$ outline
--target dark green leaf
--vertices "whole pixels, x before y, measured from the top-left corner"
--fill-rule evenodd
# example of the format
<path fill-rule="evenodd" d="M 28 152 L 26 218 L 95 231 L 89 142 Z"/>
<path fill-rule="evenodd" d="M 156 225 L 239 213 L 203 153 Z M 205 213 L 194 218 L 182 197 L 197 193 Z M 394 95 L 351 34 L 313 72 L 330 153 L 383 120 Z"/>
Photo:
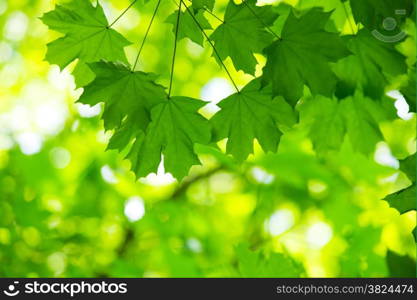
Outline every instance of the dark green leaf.
<path fill-rule="evenodd" d="M 265 29 L 265 26 L 270 26 L 278 16 L 274 11 L 271 6 L 256 7 L 256 0 L 248 0 L 238 6 L 233 1 L 229 1 L 224 18 L 224 23 L 217 27 L 210 37 L 213 41 L 216 48 L 222 60 L 230 57 L 234 65 L 237 70 L 242 70 L 247 73 L 254 74 L 257 62 L 253 53 L 261 53 L 263 49 L 273 40 L 274 36 Z"/>
<path fill-rule="evenodd" d="M 190 39 L 194 42 L 202 46 L 203 46 L 204 37 L 200 29 L 193 18 L 190 14 L 190 12 L 186 10 L 187 11 L 181 11 L 180 16 L 178 35 L 179 40 L 186 37 Z M 195 14 L 196 19 L 203 29 L 210 29 L 212 28 L 210 24 L 204 16 L 203 11 L 200 11 Z M 166 22 L 173 25 L 173 31 L 175 35 L 177 20 L 178 10 L 173 13 L 167 18 Z"/>
<path fill-rule="evenodd" d="M 215 0 L 192 0 L 192 7 L 195 12 L 196 12 L 201 9 L 207 9 L 211 11 L 214 8 Z"/>
<path fill-rule="evenodd" d="M 390 205 L 392 207 L 396 209 L 402 214 L 412 210 L 416 210 L 416 201 L 417 197 L 416 189 L 415 185 L 412 185 L 412 186 L 396 193 L 390 195 L 385 198 L 385 199 Z"/>
<path fill-rule="evenodd" d="M 165 92 L 164 87 L 155 83 L 156 75 L 138 71 L 133 72 L 125 65 L 107 62 L 98 62 L 89 65 L 96 75 L 96 79 L 84 88 L 84 92 L 81 96 L 78 101 L 85 104 L 94 105 L 100 102 L 105 102 L 105 109 L 103 114 L 104 124 L 106 129 L 112 129 L 121 125 L 122 120 L 128 115 L 134 112 L 138 117 L 138 113 L 142 115 L 151 110 L 152 107 L 166 100 L 167 96 Z M 137 118 L 135 122 L 143 122 L 144 120 Z"/>
<path fill-rule="evenodd" d="M 333 62 L 349 54 L 338 34 L 325 31 L 324 28 L 330 16 L 330 13 L 326 13 L 319 9 L 311 9 L 304 15 L 298 18 L 291 12 L 285 23 L 282 33 L 282 39 L 274 42 L 265 50 L 267 57 L 267 62 L 264 68 L 263 82 L 272 84 L 274 95 L 281 95 L 293 105 L 299 100 L 303 93 L 303 84 L 307 85 L 313 94 L 321 94 L 327 96 L 332 96 L 336 85 L 337 80 L 328 63 Z"/>
<path fill-rule="evenodd" d="M 161 159 L 162 154 L 164 157 L 164 162 L 165 170 L 173 174 L 177 179 L 181 179 L 188 174 L 189 169 L 193 165 L 201 164 L 193 148 L 195 143 L 207 144 L 210 140 L 210 128 L 207 120 L 197 113 L 200 108 L 205 105 L 205 102 L 186 97 L 172 97 L 172 98 L 158 105 L 152 109 L 151 116 L 151 122 L 147 129 L 145 134 L 140 134 L 136 139 L 128 156 L 132 163 L 132 168 L 138 177 L 145 176 L 152 172 L 156 172 Z"/>
<path fill-rule="evenodd" d="M 85 63 L 103 60 L 127 62 L 123 47 L 132 44 L 116 31 L 108 27 L 108 23 L 102 8 L 99 3 L 94 7 L 89 1 L 81 0 L 74 0 L 70 3 L 56 6 L 55 10 L 49 12 L 43 15 L 42 20 L 49 28 L 64 34 L 64 36 L 48 44 L 48 49 L 46 55 L 46 59 L 49 63 L 58 65 L 63 68 L 76 59 L 79 59 L 78 68 L 86 68 Z M 87 73 L 76 72 L 84 77 L 80 81 L 86 84 L 93 79 L 91 72 Z M 89 75 L 88 81 L 85 77 Z"/>
<path fill-rule="evenodd" d="M 383 42 L 374 37 L 367 29 L 362 29 L 357 35 L 345 37 L 345 40 L 352 55 L 339 61 L 334 68 L 336 74 L 341 80 L 338 84 L 337 96 L 342 97 L 353 94 L 356 89 L 361 88 L 366 96 L 378 99 L 384 94 L 384 88 L 388 85 L 390 77 L 396 76 L 407 72 L 407 67 L 405 57 L 396 50 L 393 44 Z"/>
<path fill-rule="evenodd" d="M 260 89 L 260 84 L 259 80 L 255 80 L 250 83 L 241 91 L 230 96 L 223 100 L 218 104 L 221 109 L 211 120 L 214 128 L 214 139 L 217 141 L 227 137 L 227 153 L 231 154 L 240 161 L 246 159 L 249 154 L 253 152 L 253 140 L 256 138 L 265 152 L 270 151 L 276 151 L 281 134 L 276 124 L 282 124 L 290 126 L 296 121 L 291 107 L 286 103 L 282 97 L 272 98 L 270 93 Z"/>
<path fill-rule="evenodd" d="M 395 278 L 415 278 L 416 274 L 416 260 L 408 256 L 404 255 L 400 255 L 389 250 L 388 249 L 386 258 L 389 271 L 389 276 Z"/>

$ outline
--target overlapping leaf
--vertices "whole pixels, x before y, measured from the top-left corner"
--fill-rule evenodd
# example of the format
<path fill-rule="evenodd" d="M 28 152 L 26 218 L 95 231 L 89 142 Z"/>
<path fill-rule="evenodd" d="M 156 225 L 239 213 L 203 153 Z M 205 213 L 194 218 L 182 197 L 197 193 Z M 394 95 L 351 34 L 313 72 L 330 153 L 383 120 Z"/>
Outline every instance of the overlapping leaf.
<path fill-rule="evenodd" d="M 394 278 L 414 278 L 416 275 L 416 262 L 413 258 L 408 255 L 402 255 L 389 250 L 388 249 L 386 259 L 389 272 L 389 277 Z"/>
<path fill-rule="evenodd" d="M 109 143 L 108 148 L 122 150 L 134 141 L 127 158 L 132 162 L 132 168 L 138 177 L 145 176 L 152 172 L 156 172 L 163 154 L 166 172 L 171 172 L 176 178 L 180 179 L 185 176 L 192 165 L 200 163 L 193 149 L 195 142 L 204 144 L 210 142 L 210 132 L 208 121 L 198 114 L 197 110 L 206 104 L 205 102 L 185 97 L 174 97 L 168 100 L 167 96 L 163 87 L 155 83 L 155 75 L 142 72 L 133 72 L 124 65 L 104 62 L 90 64 L 96 75 L 95 80 L 85 87 L 85 91 L 78 101 L 92 105 L 102 102 L 106 103 L 103 116 L 106 129 L 116 129 Z"/>
<path fill-rule="evenodd" d="M 401 91 L 403 94 L 409 106 L 410 111 L 415 112 L 416 112 L 416 101 L 417 97 L 416 92 L 417 87 L 416 78 L 416 70 L 414 65 L 409 72 L 408 81 L 406 86 L 401 89 Z"/>
<path fill-rule="evenodd" d="M 300 124 L 306 124 L 309 129 L 309 135 L 317 152 L 321 153 L 333 150 L 339 150 L 342 144 L 346 129 L 340 105 L 337 100 L 320 96 L 315 96 L 317 97 L 307 99 L 300 108 Z"/>
<path fill-rule="evenodd" d="M 406 58 L 396 50 L 393 44 L 384 42 L 377 39 L 367 30 L 363 28 L 357 35 L 345 37 L 345 40 L 352 55 L 340 60 L 335 67 L 335 71 L 340 80 L 338 87 L 337 93 L 339 97 L 343 97 L 353 94 L 356 89 L 361 88 L 366 96 L 377 99 L 381 97 L 384 93 L 384 89 L 388 84 L 390 78 L 407 72 Z"/>
<path fill-rule="evenodd" d="M 214 139 L 217 141 L 228 137 L 227 146 L 227 153 L 231 154 L 237 159 L 241 161 L 247 158 L 248 155 L 253 152 L 253 140 L 256 138 L 265 151 L 276 151 L 281 134 L 277 124 L 282 124 L 290 126 L 296 121 L 291 107 L 286 103 L 282 97 L 272 98 L 271 93 L 265 90 L 260 91 L 260 80 L 254 80 L 241 91 L 230 96 L 223 100 L 218 104 L 221 109 L 211 120 L 214 128 Z"/>
<path fill-rule="evenodd" d="M 257 140 L 265 152 L 276 151 L 284 128 L 291 126 L 297 121 L 292 108 L 304 94 L 304 84 L 309 88 L 313 96 L 304 100 L 299 108 L 302 125 L 306 127 L 317 152 L 338 151 L 347 136 L 354 150 L 370 154 L 383 136 L 378 125 L 383 121 L 392 119 L 395 115 L 394 106 L 382 94 L 392 78 L 407 72 L 405 57 L 397 51 L 392 44 L 384 43 L 374 38 L 369 30 L 363 28 L 357 35 L 340 38 L 339 34 L 326 30 L 331 13 L 314 8 L 297 17 L 294 11 L 290 12 L 280 32 L 281 38 L 277 38 L 267 29 L 279 16 L 271 6 L 256 6 L 256 0 L 248 0 L 238 5 L 230 0 L 224 16 L 224 22 L 217 27 L 211 37 L 222 60 L 230 56 L 235 68 L 254 75 L 257 62 L 253 54 L 264 51 L 267 57 L 263 78 L 254 80 L 241 91 L 226 98 L 219 103 L 221 110 L 208 122 L 197 111 L 205 102 L 185 97 L 168 98 L 163 87 L 155 82 L 156 76 L 150 73 L 132 72 L 128 66 L 123 48 L 130 43 L 109 26 L 100 5 L 93 6 L 89 1 L 74 0 L 68 4 L 58 5 L 55 10 L 44 15 L 41 19 L 51 28 L 65 35 L 48 45 L 47 60 L 63 68 L 75 59 L 79 60 L 75 73 L 78 85 L 86 85 L 79 102 L 93 105 L 103 101 L 105 106 L 102 118 L 106 129 L 115 130 L 107 148 L 121 150 L 131 146 L 128 157 L 137 176 L 143 176 L 156 171 L 163 156 L 166 170 L 178 178 L 184 177 L 192 165 L 200 163 L 193 149 L 195 143 L 207 144 L 211 141 L 209 122 L 213 125 L 213 140 L 218 141 L 227 137 L 226 151 L 240 161 L 244 161 L 253 150 L 253 141 Z M 179 39 L 186 37 L 203 46 L 203 34 L 188 11 L 180 11 Z M 204 10 L 213 10 L 214 0 L 197 0 L 192 2 L 193 13 L 203 29 L 211 29 L 211 25 L 204 17 Z M 351 0 L 356 20 L 362 20 L 376 3 L 359 4 Z M 402 90 L 410 100 L 415 89 L 415 79 L 410 78 L 410 85 Z M 167 18 L 175 30 L 178 10 Z M 383 2 L 383 9 L 377 12 L 378 17 L 393 5 Z M 334 91 L 339 98 L 347 98 L 339 101 L 333 98 Z M 409 0 L 400 0 L 407 4 Z"/>
<path fill-rule="evenodd" d="M 202 46 L 203 46 L 204 37 L 200 29 L 193 18 L 190 14 L 192 12 L 186 11 L 180 11 L 180 17 L 178 35 L 178 40 L 186 37 L 190 39 L 194 42 Z M 194 14 L 197 21 L 203 29 L 210 29 L 212 28 L 210 24 L 205 17 L 202 10 Z M 166 21 L 167 23 L 171 23 L 173 26 L 173 31 L 175 35 L 177 21 L 178 9 L 168 17 Z"/>
<path fill-rule="evenodd" d="M 243 244 L 239 244 L 235 249 L 238 261 L 239 270 L 242 277 L 277 277 L 296 278 L 301 276 L 304 272 L 302 266 L 294 261 L 292 258 L 280 253 L 272 253 L 268 259 L 263 258 L 263 255 L 258 251 L 254 252 L 249 250 L 247 245 Z"/>
<path fill-rule="evenodd" d="M 132 168 L 138 177 L 145 176 L 152 172 L 156 172 L 161 159 L 162 154 L 164 157 L 164 162 L 165 170 L 173 174 L 177 179 L 181 179 L 188 174 L 190 167 L 200 163 L 198 158 L 193 149 L 195 143 L 206 144 L 210 142 L 210 129 L 208 121 L 197 112 L 201 107 L 205 105 L 205 102 L 186 97 L 172 97 L 172 98 L 154 107 L 151 112 L 151 122 L 146 130 L 145 134 L 140 134 L 136 139 L 128 156 L 132 163 Z"/>
<path fill-rule="evenodd" d="M 350 3 L 352 10 L 353 15 L 356 21 L 361 23 L 370 30 L 383 30 L 383 22 L 388 18 L 394 18 L 399 25 L 401 20 L 405 18 L 404 17 L 412 15 L 414 11 L 415 5 L 415 0 L 365 0 L 350 0 Z"/>
<path fill-rule="evenodd" d="M 211 11 L 214 8 L 215 0 L 192 0 L 192 7 L 195 12 L 196 12 L 201 9 L 207 9 Z"/>
<path fill-rule="evenodd" d="M 302 124 L 306 124 L 309 129 L 309 135 L 317 151 L 324 153 L 330 150 L 339 150 L 346 134 L 354 150 L 361 152 L 365 154 L 369 154 L 373 152 L 377 143 L 383 140 L 383 135 L 378 125 L 383 121 L 395 119 L 396 115 L 392 103 L 392 99 L 384 97 L 381 101 L 375 101 L 368 98 L 357 92 L 354 96 L 338 101 L 319 96 L 314 98 L 307 99 L 300 108 L 300 118 Z"/>
<path fill-rule="evenodd" d="M 74 0 L 66 4 L 56 6 L 55 10 L 49 12 L 43 15 L 42 21 L 52 29 L 64 34 L 64 36 L 48 44 L 46 59 L 49 63 L 58 65 L 63 68 L 73 61 L 79 58 L 76 74 L 78 74 L 76 81 L 78 86 L 84 85 L 93 79 L 94 73 L 84 64 L 90 62 L 96 62 L 102 60 L 127 62 L 123 48 L 131 43 L 117 32 L 110 28 L 102 8 L 99 3 L 94 7 L 89 1 L 81 0 Z"/>
<path fill-rule="evenodd" d="M 395 193 L 388 195 L 385 199 L 390 205 L 392 207 L 398 210 L 401 214 L 412 210 L 416 210 L 416 185 L 415 187 L 416 179 L 416 156 L 415 154 L 400 162 L 400 170 L 404 172 L 407 176 L 411 182 L 411 185 L 405 189 L 399 191 Z"/>
<path fill-rule="evenodd" d="M 94 105 L 100 102 L 105 102 L 105 109 L 103 114 L 104 124 L 106 129 L 113 129 L 120 126 L 122 121 L 127 115 L 133 114 L 145 115 L 156 105 L 166 100 L 167 96 L 163 87 L 155 83 L 156 75 L 137 71 L 133 72 L 125 65 L 108 62 L 98 62 L 89 65 L 96 75 L 95 80 L 84 88 L 84 92 L 78 101 L 85 104 Z M 136 122 L 143 122 L 141 118 L 136 118 Z"/>
<path fill-rule="evenodd" d="M 375 147 L 378 142 L 383 140 L 383 136 L 379 127 L 379 124 L 384 121 L 396 118 L 396 115 L 394 109 L 388 110 L 381 103 L 362 96 L 362 95 L 358 93 L 344 100 L 340 103 L 344 118 L 347 134 L 354 149 L 363 153 L 369 154 L 375 151 Z M 390 101 L 389 99 L 385 98 L 381 101 Z"/>
<path fill-rule="evenodd" d="M 237 70 L 242 70 L 247 73 L 254 74 L 257 62 L 253 53 L 261 53 L 264 48 L 273 40 L 274 36 L 265 29 L 265 26 L 270 26 L 278 16 L 269 5 L 260 7 L 256 6 L 256 0 L 247 0 L 243 3 L 236 5 L 233 1 L 229 1 L 225 14 L 223 23 L 219 25 L 210 37 L 213 41 L 216 48 L 222 60 L 230 57 L 234 65 Z"/>
<path fill-rule="evenodd" d="M 291 12 L 287 19 L 282 32 L 282 39 L 276 41 L 266 48 L 267 62 L 264 68 L 263 82 L 272 84 L 274 95 L 281 95 L 293 105 L 299 100 L 303 93 L 303 84 L 307 85 L 313 94 L 321 94 L 327 96 L 331 96 L 335 89 L 337 79 L 330 67 L 329 63 L 344 57 L 349 53 L 338 34 L 325 31 L 324 28 L 331 14 L 324 12 L 320 9 L 315 8 L 310 10 L 304 15 L 298 18 Z"/>
<path fill-rule="evenodd" d="M 402 214 L 412 210 L 416 210 L 416 196 L 417 194 L 415 185 L 414 185 L 405 189 L 393 194 L 387 196 L 385 199 L 389 204 L 392 207 L 396 209 Z"/>

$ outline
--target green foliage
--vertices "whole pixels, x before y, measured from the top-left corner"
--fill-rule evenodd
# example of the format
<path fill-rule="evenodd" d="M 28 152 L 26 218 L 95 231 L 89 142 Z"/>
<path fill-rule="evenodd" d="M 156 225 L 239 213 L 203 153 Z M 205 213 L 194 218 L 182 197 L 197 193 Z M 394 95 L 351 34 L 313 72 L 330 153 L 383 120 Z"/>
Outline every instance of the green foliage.
<path fill-rule="evenodd" d="M 362 89 L 365 95 L 377 99 L 381 98 L 389 81 L 387 77 L 391 77 L 406 73 L 407 67 L 405 60 L 405 56 L 398 52 L 393 45 L 377 40 L 367 29 L 362 29 L 356 35 L 346 37 L 346 41 L 348 48 L 352 53 L 352 55 L 340 60 L 336 66 L 335 70 L 340 80 L 338 84 L 340 89 L 336 92 L 342 97 L 353 93 L 357 89 Z"/>
<path fill-rule="evenodd" d="M 151 122 L 144 135 L 137 136 L 136 139 L 128 156 L 132 162 L 132 168 L 138 176 L 145 176 L 150 173 L 156 172 L 161 159 L 161 154 L 164 154 L 164 165 L 166 170 L 171 173 L 179 179 L 187 175 L 190 167 L 200 163 L 193 149 L 194 143 L 208 144 L 210 140 L 210 128 L 207 120 L 197 113 L 198 109 L 206 104 L 199 100 L 186 97 L 173 97 L 168 100 L 154 107 L 151 112 Z"/>
<path fill-rule="evenodd" d="M 292 109 L 285 101 L 282 97 L 272 98 L 271 93 L 264 90 L 260 91 L 260 84 L 259 80 L 255 80 L 247 85 L 243 90 L 230 96 L 219 103 L 220 111 L 211 119 L 214 129 L 215 136 L 214 139 L 218 141 L 228 137 L 226 153 L 231 154 L 238 160 L 242 161 L 246 159 L 250 153 L 253 153 L 253 140 L 256 138 L 265 152 L 271 151 L 275 153 L 282 132 L 278 129 L 279 125 L 285 125 L 289 127 L 295 123 L 295 119 Z"/>
<path fill-rule="evenodd" d="M 406 174 L 412 185 L 401 191 L 388 195 L 385 199 L 389 203 L 391 207 L 393 207 L 403 214 L 409 211 L 416 210 L 416 197 L 417 193 L 415 185 L 416 181 L 416 156 L 414 155 L 400 162 L 400 170 Z"/>
<path fill-rule="evenodd" d="M 180 18 L 178 36 L 178 40 L 186 37 L 199 45 L 203 46 L 204 38 L 202 32 L 200 32 L 199 28 L 194 21 L 190 14 L 187 12 L 182 11 L 180 14 Z M 212 28 L 209 22 L 204 16 L 203 12 L 201 10 L 195 14 L 195 17 L 203 29 L 210 29 Z M 167 18 L 166 22 L 173 24 L 173 32 L 175 33 L 176 28 L 178 11 L 176 11 Z"/>
<path fill-rule="evenodd" d="M 48 44 L 48 49 L 45 59 L 53 64 L 56 64 L 63 68 L 76 59 L 79 59 L 77 74 L 83 77 L 76 79 L 80 86 L 89 81 L 92 77 L 91 71 L 85 65 L 85 63 L 103 60 L 127 62 L 124 52 L 124 47 L 131 43 L 116 31 L 110 28 L 102 8 L 99 3 L 95 8 L 89 1 L 81 0 L 76 0 L 64 5 L 57 5 L 54 11 L 47 13 L 42 17 L 42 21 L 52 29 L 64 34 L 64 36 Z"/>
<path fill-rule="evenodd" d="M 414 261 L 412 258 L 405 255 L 402 256 L 397 254 L 394 252 L 389 251 L 387 254 L 387 262 L 389 270 L 390 277 L 399 278 L 414 278 L 416 274 L 415 265 Z"/>
<path fill-rule="evenodd" d="M 372 30 L 375 29 L 381 29 L 383 20 L 390 17 L 399 20 L 405 17 L 400 15 L 396 14 L 397 9 L 403 9 L 405 12 L 405 16 L 410 16 L 414 11 L 415 1 L 411 0 L 398 0 L 394 1 L 386 0 L 369 0 L 365 1 L 359 0 L 350 0 L 351 5 L 354 18 L 357 22 L 361 22 L 363 25 Z"/>
<path fill-rule="evenodd" d="M 416 91 L 417 84 L 416 81 L 416 71 L 415 67 L 414 67 L 410 69 L 407 84 L 401 91 L 403 93 L 410 108 L 410 111 L 415 112 L 416 112 L 416 101 L 413 101 L 417 98 Z"/>
<path fill-rule="evenodd" d="M 112 129 L 123 127 L 122 122 L 127 116 L 127 120 L 133 119 L 139 124 L 141 128 L 146 128 L 149 122 L 148 110 L 167 99 L 164 87 L 155 83 L 156 75 L 146 73 L 138 71 L 133 72 L 124 65 L 107 62 L 97 62 L 89 65 L 95 74 L 95 80 L 86 86 L 83 93 L 78 101 L 93 106 L 101 102 L 105 102 L 105 109 L 103 115 L 104 125 L 106 129 Z"/>
<path fill-rule="evenodd" d="M 361 277 L 412 276 L 416 253 L 415 152 L 415 4 L 411 0 L 389 1 L 323 0 L 277 1 L 271 5 L 262 5 L 256 1 L 208 0 L 151 1 L 105 0 L 95 1 L 81 0 L 65 1 L 54 8 L 50 0 L 9 1 L 0 23 L 3 34 L 0 47 L 6 59 L 0 59 L 0 191 L 0 275 L 7 277 L 112 277 L 321 277 L 330 276 Z M 404 31 L 407 39 L 389 43 L 376 39 L 375 30 L 388 37 Z M 389 98 L 386 93 L 396 90 L 403 94 L 411 109 L 408 113 L 402 99 Z M 398 25 L 394 31 L 385 30 L 382 21 L 392 16 Z M 226 74 L 236 91 L 226 91 Z M 397 15 L 395 9 L 406 9 L 406 15 Z M 45 58 L 54 68 L 41 60 L 47 43 Z M 74 74 L 77 91 L 67 72 Z M 26 33 L 17 34 L 26 27 Z"/>
<path fill-rule="evenodd" d="M 215 0 L 193 0 L 192 2 L 192 6 L 195 12 L 196 11 L 207 8 L 205 9 L 213 10 L 215 2 Z"/>
<path fill-rule="evenodd" d="M 274 36 L 265 29 L 266 26 L 272 25 L 278 15 L 273 10 L 271 6 L 256 7 L 256 0 L 249 0 L 237 6 L 233 1 L 229 1 L 222 24 L 218 26 L 210 37 L 214 42 L 216 48 L 222 60 L 228 57 L 232 59 L 234 65 L 237 70 L 242 70 L 247 73 L 254 74 L 257 62 L 253 54 L 259 53 L 273 40 Z"/>
<path fill-rule="evenodd" d="M 310 137 L 318 152 L 332 150 L 339 150 L 346 134 L 355 150 L 368 154 L 374 151 L 376 143 L 382 139 L 382 133 L 378 126 L 380 122 L 393 119 L 395 115 L 393 111 L 385 108 L 382 103 L 386 101 L 392 102 L 385 98 L 379 103 L 363 96 L 358 92 L 354 96 L 338 101 L 319 96 L 309 99 L 301 106 L 300 111 L 301 120 L 311 124 L 310 129 Z"/>
<path fill-rule="evenodd" d="M 284 25 L 282 32 L 281 39 L 275 41 L 264 50 L 268 59 L 264 70 L 263 81 L 271 83 L 274 95 L 281 95 L 289 102 L 294 105 L 299 100 L 303 93 L 303 84 L 307 85 L 313 94 L 321 94 L 329 97 L 333 94 L 337 81 L 335 74 L 331 70 L 329 63 L 344 57 L 348 54 L 346 47 L 343 43 L 338 34 L 326 31 L 324 28 L 331 14 L 323 12 L 321 9 L 313 9 L 298 18 L 291 12 Z"/>
<path fill-rule="evenodd" d="M 239 264 L 239 269 L 241 277 L 250 277 L 248 278 L 260 277 L 273 278 L 273 277 L 296 278 L 300 277 L 304 272 L 303 268 L 294 261 L 291 258 L 279 253 L 273 253 L 267 259 L 258 251 L 254 252 L 248 249 L 248 245 L 241 244 L 236 247 L 236 253 Z"/>
<path fill-rule="evenodd" d="M 413 184 L 413 186 L 394 194 L 388 195 L 385 199 L 390 205 L 390 206 L 395 208 L 401 213 L 405 213 L 409 211 L 416 210 L 416 197 L 417 193 L 416 188 Z"/>

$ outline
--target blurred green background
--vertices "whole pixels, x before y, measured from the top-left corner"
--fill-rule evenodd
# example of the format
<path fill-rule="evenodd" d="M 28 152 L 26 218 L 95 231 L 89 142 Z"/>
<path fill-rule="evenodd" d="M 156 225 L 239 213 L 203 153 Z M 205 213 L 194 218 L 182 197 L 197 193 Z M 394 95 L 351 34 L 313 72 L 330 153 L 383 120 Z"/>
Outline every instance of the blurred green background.
<path fill-rule="evenodd" d="M 355 277 L 412 276 L 415 271 L 416 244 L 412 233 L 416 225 L 416 211 L 411 211 L 401 215 L 382 200 L 387 195 L 409 185 L 411 181 L 399 169 L 399 161 L 415 153 L 415 113 L 408 113 L 404 99 L 396 93 L 399 119 L 381 124 L 385 139 L 378 144 L 374 154 L 368 157 L 352 151 L 349 141 L 345 141 L 341 151 L 317 158 L 310 141 L 306 138 L 308 125 L 301 122 L 292 128 L 286 128 L 277 154 L 265 154 L 257 147 L 254 155 L 242 165 L 212 148 L 197 146 L 203 166 L 193 166 L 189 177 L 180 184 L 162 170 L 136 181 L 122 155 L 105 149 L 111 133 L 104 131 L 99 117 L 102 106 L 91 107 L 75 103 L 82 90 L 76 88 L 70 72 L 74 65 L 63 71 L 43 61 L 47 43 L 59 36 L 40 22 L 39 17 L 54 7 L 56 0 L 0 0 L 0 277 L 231 277 L 284 276 L 321 277 L 336 276 Z M 216 103 L 233 92 L 233 87 L 214 59 L 208 46 L 204 49 L 186 39 L 179 41 L 173 94 L 201 98 L 209 103 L 201 112 L 208 117 L 217 110 Z M 163 22 L 176 9 L 173 1 L 163 1 L 137 69 L 160 74 L 160 83 L 168 85 L 173 41 L 172 25 Z M 145 4 L 137 3 L 113 27 L 135 44 L 126 48 L 129 59 L 133 61 L 154 8 L 155 0 Z M 109 20 L 113 20 L 131 3 L 126 0 L 100 1 Z M 399 47 L 409 58 L 410 65 L 416 62 L 413 35 Z M 252 77 L 233 71 L 231 62 L 226 61 L 239 85 L 247 83 Z M 333 17 L 335 23 L 349 33 L 349 27 L 336 12 Z M 227 1 L 217 1 L 218 13 L 222 14 Z M 334 1 L 315 1 L 329 10 Z M 301 4 L 294 0 L 288 2 L 295 6 L 308 6 L 310 1 Z M 214 27 L 217 21 L 208 15 Z M 264 59 L 259 55 L 260 67 Z"/>

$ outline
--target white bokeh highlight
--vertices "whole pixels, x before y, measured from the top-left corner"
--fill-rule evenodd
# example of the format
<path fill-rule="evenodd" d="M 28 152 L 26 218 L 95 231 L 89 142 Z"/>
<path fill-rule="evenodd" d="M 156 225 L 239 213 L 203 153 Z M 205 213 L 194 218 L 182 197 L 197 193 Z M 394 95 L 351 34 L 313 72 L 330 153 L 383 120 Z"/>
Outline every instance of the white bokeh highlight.
<path fill-rule="evenodd" d="M 143 199 L 138 196 L 132 196 L 125 202 L 124 211 L 124 213 L 127 218 L 130 222 L 135 222 L 141 219 L 145 214 L 145 207 Z"/>
<path fill-rule="evenodd" d="M 388 96 L 396 100 L 394 105 L 397 110 L 397 114 L 401 119 L 406 120 L 410 120 L 412 117 L 412 113 L 409 112 L 409 106 L 404 97 L 398 90 L 394 90 L 387 93 Z"/>
<path fill-rule="evenodd" d="M 212 78 L 202 89 L 200 95 L 201 99 L 210 103 L 203 107 L 205 111 L 212 114 L 216 113 L 220 109 L 217 105 L 218 102 L 232 94 L 233 94 L 234 90 L 232 85 L 226 79 L 222 78 Z"/>
<path fill-rule="evenodd" d="M 294 215 L 292 211 L 288 209 L 280 209 L 273 213 L 267 222 L 267 229 L 269 233 L 273 236 L 277 236 L 285 232 L 291 228 L 294 224 L 295 223 L 295 219 Z"/>
<path fill-rule="evenodd" d="M 307 242 L 311 248 L 315 249 L 319 249 L 325 246 L 331 240 L 333 235 L 333 231 L 331 227 L 327 224 L 323 222 L 317 222 L 312 225 L 307 229 L 306 234 L 306 238 Z"/>

